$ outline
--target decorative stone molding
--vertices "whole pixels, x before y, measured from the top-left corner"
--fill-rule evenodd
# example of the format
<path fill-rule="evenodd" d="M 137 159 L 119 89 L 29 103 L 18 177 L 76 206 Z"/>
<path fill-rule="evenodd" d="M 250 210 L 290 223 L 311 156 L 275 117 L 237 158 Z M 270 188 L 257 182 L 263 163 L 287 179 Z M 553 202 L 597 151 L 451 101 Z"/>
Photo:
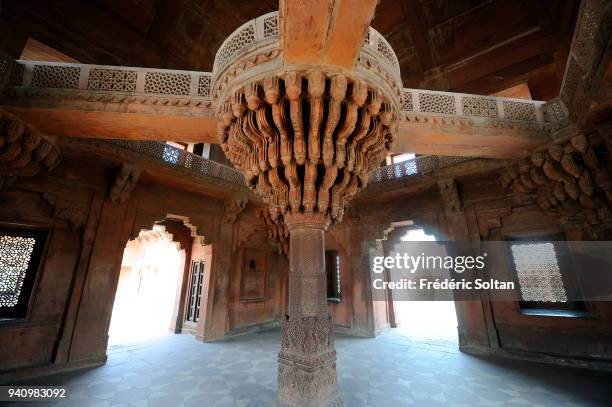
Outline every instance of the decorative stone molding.
<path fill-rule="evenodd" d="M 4 180 L 16 177 L 31 177 L 42 171 L 50 171 L 58 165 L 61 159 L 60 153 L 56 146 L 33 127 L 25 123 L 10 113 L 0 110 L 0 188 Z"/>
<path fill-rule="evenodd" d="M 411 121 L 432 120 L 446 120 L 452 124 L 454 119 L 457 123 L 471 124 L 479 122 L 491 123 L 491 126 L 517 126 L 521 124 L 531 124 L 533 129 L 538 129 L 542 131 L 548 131 L 550 127 L 544 119 L 544 108 L 545 102 L 528 100 L 457 93 L 404 88 L 403 91 L 402 112 L 406 112 L 404 118 Z"/>
<path fill-rule="evenodd" d="M 502 186 L 512 190 L 518 197 L 533 196 L 538 204 L 546 213 L 560 218 L 568 224 L 580 225 L 588 228 L 612 222 L 612 184 L 609 136 L 604 132 L 575 136 L 563 144 L 553 144 L 544 152 L 536 152 L 531 157 L 503 170 L 500 177 Z"/>
<path fill-rule="evenodd" d="M 223 100 L 228 99 L 246 83 L 259 80 L 273 72 L 280 74 L 284 71 L 279 39 L 279 12 L 273 12 L 249 21 L 238 28 L 226 39 L 217 52 L 214 64 L 212 86 L 214 99 Z M 377 83 L 380 92 L 390 95 L 393 103 L 401 101 L 402 95 L 402 85 L 397 58 L 392 48 L 380 33 L 370 27 L 363 45 L 361 49 L 357 63 L 353 71 L 345 74 L 350 75 L 352 80 L 364 80 L 371 83 Z M 218 109 L 222 107 L 219 103 Z M 398 109 L 399 105 L 393 107 Z"/>
<path fill-rule="evenodd" d="M 154 100 L 175 100 L 177 104 L 183 104 L 187 101 L 210 102 L 211 98 L 211 87 L 212 74 L 208 72 L 201 72 L 113 66 L 47 62 L 18 60 L 11 79 L 11 85 L 16 89 L 45 90 L 73 90 L 66 95 L 72 95 L 76 98 L 92 100 L 114 101 L 113 96 L 120 101 L 130 100 L 147 102 L 145 97 L 150 97 L 151 104 Z"/>
<path fill-rule="evenodd" d="M 90 91 L 58 89 L 7 86 L 4 90 L 4 95 L 11 98 L 32 99 L 39 99 L 62 101 L 75 101 L 108 103 L 124 105 L 128 106 L 132 104 L 136 104 L 148 106 L 173 107 L 180 108 L 197 108 L 200 115 L 204 117 L 210 117 L 214 116 L 213 105 L 212 101 L 204 98 L 187 96 L 183 97 L 177 97 L 169 95 L 128 95 L 112 91 L 100 91 L 94 92 Z"/>
<path fill-rule="evenodd" d="M 123 163 L 117 172 L 112 185 L 110 189 L 108 198 L 112 203 L 119 204 L 123 204 L 129 197 L 132 191 L 135 187 L 142 172 L 142 168 L 136 165 Z"/>

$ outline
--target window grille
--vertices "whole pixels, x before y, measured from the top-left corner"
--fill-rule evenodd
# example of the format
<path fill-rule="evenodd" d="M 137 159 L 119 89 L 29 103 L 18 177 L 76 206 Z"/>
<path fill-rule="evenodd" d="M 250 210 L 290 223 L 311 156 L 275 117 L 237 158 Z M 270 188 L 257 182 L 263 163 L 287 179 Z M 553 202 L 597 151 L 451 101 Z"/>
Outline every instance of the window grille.
<path fill-rule="evenodd" d="M 585 310 L 584 302 L 572 300 L 580 297 L 580 285 L 577 276 L 573 271 L 571 254 L 563 236 L 554 235 L 538 238 L 528 238 L 510 239 L 508 246 L 509 258 L 516 282 L 519 299 L 520 310 L 548 310 L 577 311 L 581 312 Z"/>
<path fill-rule="evenodd" d="M 0 228 L 0 318 L 26 318 L 29 303 L 40 262 L 46 238 L 46 231 L 33 229 L 15 228 Z"/>
<path fill-rule="evenodd" d="M 204 273 L 204 262 L 200 261 L 193 261 L 191 267 L 191 272 L 190 276 L 188 297 L 186 319 L 187 321 L 196 322 L 199 320 L 201 297 Z"/>

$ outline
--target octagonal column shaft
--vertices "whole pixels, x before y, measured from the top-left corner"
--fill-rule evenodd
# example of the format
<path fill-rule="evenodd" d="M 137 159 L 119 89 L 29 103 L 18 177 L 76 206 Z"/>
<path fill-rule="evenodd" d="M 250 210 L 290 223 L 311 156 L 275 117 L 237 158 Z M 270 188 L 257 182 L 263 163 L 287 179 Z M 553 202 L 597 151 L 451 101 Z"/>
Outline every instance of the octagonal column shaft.
<path fill-rule="evenodd" d="M 334 346 L 332 320 L 327 308 L 327 300 L 324 249 L 324 233 L 328 225 L 327 217 L 319 214 L 297 214 L 287 216 L 285 220 L 290 233 L 289 312 L 282 321 L 282 343 L 279 355 L 278 386 L 278 397 L 280 406 L 303 407 L 316 407 L 339 406 L 343 404 L 337 393 L 336 366 L 336 354 Z"/>

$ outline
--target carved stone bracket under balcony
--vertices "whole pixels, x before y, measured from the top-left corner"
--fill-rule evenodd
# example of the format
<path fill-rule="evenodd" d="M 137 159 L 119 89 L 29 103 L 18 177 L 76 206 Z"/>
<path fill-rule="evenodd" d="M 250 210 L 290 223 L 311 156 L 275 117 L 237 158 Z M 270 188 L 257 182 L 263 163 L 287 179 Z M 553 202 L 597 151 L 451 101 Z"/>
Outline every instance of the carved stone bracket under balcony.
<path fill-rule="evenodd" d="M 60 162 L 61 156 L 58 148 L 35 128 L 7 112 L 0 110 L 0 188 L 7 179 L 19 177 L 31 177 L 42 171 L 50 171 Z"/>

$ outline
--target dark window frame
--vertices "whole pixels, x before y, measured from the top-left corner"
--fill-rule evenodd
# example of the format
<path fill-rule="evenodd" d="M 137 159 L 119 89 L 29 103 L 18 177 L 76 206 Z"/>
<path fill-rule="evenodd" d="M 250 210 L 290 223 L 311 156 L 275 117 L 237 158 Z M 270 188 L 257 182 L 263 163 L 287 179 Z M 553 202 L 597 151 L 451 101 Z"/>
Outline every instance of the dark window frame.
<path fill-rule="evenodd" d="M 20 291 L 17 304 L 15 306 L 5 307 L 0 306 L 0 320 L 9 321 L 23 320 L 28 318 L 31 310 L 31 305 L 34 301 L 34 296 L 37 283 L 44 260 L 48 238 L 50 233 L 48 229 L 44 228 L 19 225 L 0 225 L 0 235 L 21 237 L 34 238 L 35 242 L 22 285 Z"/>
<path fill-rule="evenodd" d="M 205 261 L 199 260 L 192 260 L 189 276 L 185 305 L 185 317 L 184 319 L 186 322 L 197 323 L 199 319 L 200 308 L 201 304 L 201 298 L 204 281 L 205 267 Z"/>
<path fill-rule="evenodd" d="M 326 276 L 327 298 L 328 302 L 340 303 L 342 299 L 341 280 L 341 270 L 342 260 L 339 251 L 335 250 L 325 250 L 325 268 Z"/>

